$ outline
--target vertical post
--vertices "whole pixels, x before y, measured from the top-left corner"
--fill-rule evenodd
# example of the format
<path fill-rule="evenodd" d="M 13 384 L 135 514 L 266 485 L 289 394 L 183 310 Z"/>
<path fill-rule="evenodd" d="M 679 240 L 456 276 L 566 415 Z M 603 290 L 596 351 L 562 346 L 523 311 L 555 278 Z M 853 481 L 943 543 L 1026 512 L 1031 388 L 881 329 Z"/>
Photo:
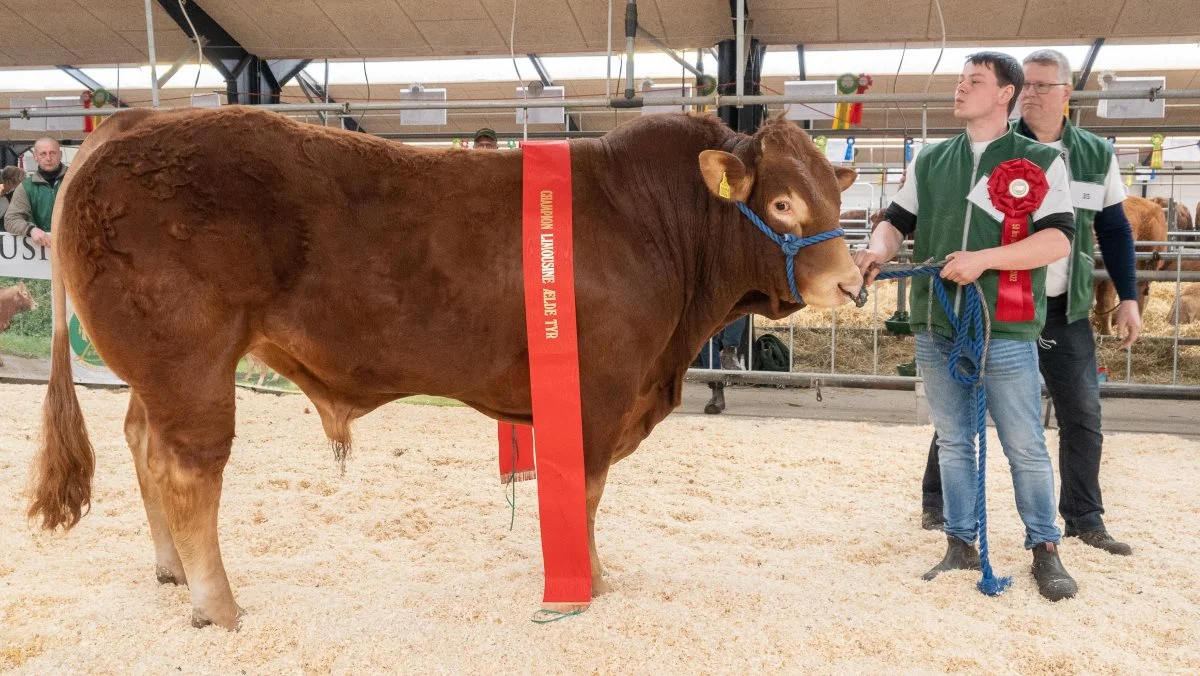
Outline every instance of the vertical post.
<path fill-rule="evenodd" d="M 628 0 L 625 25 L 626 41 L 626 76 L 625 99 L 634 99 L 634 42 L 638 25 L 636 0 Z"/>
<path fill-rule="evenodd" d="M 872 318 L 873 360 L 872 375 L 878 375 L 879 354 L 878 335 L 878 294 L 874 292 L 877 290 L 877 284 L 873 283 L 872 293 L 871 294 L 873 303 Z"/>
<path fill-rule="evenodd" d="M 745 28 L 745 0 L 734 0 L 736 4 L 736 19 L 735 28 L 737 60 L 736 73 L 736 94 L 739 98 L 744 94 L 745 60 L 745 50 L 744 46 Z M 743 106 L 739 103 L 738 107 L 739 109 Z"/>
<path fill-rule="evenodd" d="M 789 317 L 789 357 L 788 372 L 790 373 L 794 371 L 795 338 L 795 317 L 796 313 L 792 313 Z"/>
<path fill-rule="evenodd" d="M 830 308 L 831 318 L 830 336 L 831 338 L 830 349 L 830 356 L 831 360 L 830 367 L 830 373 L 832 374 L 836 373 L 836 336 L 837 322 L 836 309 Z"/>
<path fill-rule="evenodd" d="M 807 80 L 806 68 L 805 51 L 803 43 L 797 43 L 796 47 L 798 62 L 798 80 L 803 81 Z M 800 123 L 803 129 L 810 130 L 814 127 L 812 120 L 804 120 Z"/>
<path fill-rule="evenodd" d="M 606 64 L 606 80 L 605 99 L 611 98 L 611 88 L 612 80 L 611 75 L 612 53 L 612 8 L 613 0 L 608 0 L 607 29 Z"/>
<path fill-rule="evenodd" d="M 1173 359 L 1172 372 L 1172 385 L 1178 385 L 1178 370 L 1180 330 L 1180 324 L 1179 317 L 1181 301 L 1182 254 L 1184 246 L 1181 244 L 1176 246 L 1176 271 L 1177 273 L 1175 285 L 1175 303 Z"/>
<path fill-rule="evenodd" d="M 151 84 L 152 94 L 152 105 L 156 108 L 160 106 L 159 89 L 156 68 L 156 54 L 151 0 L 144 0 L 145 14 L 148 43 L 148 54 L 150 65 Z"/>

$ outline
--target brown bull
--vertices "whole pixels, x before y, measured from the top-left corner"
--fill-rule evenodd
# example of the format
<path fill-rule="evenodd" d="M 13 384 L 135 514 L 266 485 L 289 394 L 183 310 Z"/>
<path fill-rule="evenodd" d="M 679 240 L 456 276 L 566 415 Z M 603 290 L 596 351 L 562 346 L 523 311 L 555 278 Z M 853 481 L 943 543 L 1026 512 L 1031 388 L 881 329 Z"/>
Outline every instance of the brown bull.
<path fill-rule="evenodd" d="M 1123 203 L 1123 208 L 1130 223 L 1134 241 L 1166 241 L 1167 231 L 1166 219 L 1162 207 L 1152 200 L 1134 196 L 1127 196 Z M 1114 286 L 1110 280 L 1097 281 L 1095 288 L 1095 302 L 1093 319 L 1096 330 L 1103 335 L 1112 335 L 1114 314 L 1119 302 Z M 1137 286 L 1139 314 L 1143 314 L 1149 294 L 1150 281 L 1138 281 Z M 1138 270 L 1162 270 L 1166 262 L 1163 258 L 1156 257 L 1149 260 L 1138 260 L 1135 266 Z M 1134 248 L 1138 253 L 1151 252 L 1160 254 L 1166 250 L 1165 245 L 1139 245 Z M 1097 268 L 1104 268 L 1103 263 L 1097 262 Z"/>
<path fill-rule="evenodd" d="M 453 397 L 494 419 L 529 424 L 531 411 L 521 258 L 522 154 L 418 149 L 351 132 L 305 125 L 265 111 L 231 106 L 217 110 L 118 113 L 84 143 L 54 207 L 55 315 L 62 321 L 65 288 L 102 359 L 132 388 L 126 428 L 155 545 L 158 579 L 190 586 L 194 623 L 237 627 L 239 614 L 218 547 L 217 518 L 222 476 L 234 436 L 235 368 L 250 350 L 311 397 L 340 460 L 350 447 L 350 422 L 384 404 L 417 393 Z M 730 131 L 711 116 L 663 115 L 632 121 L 600 139 L 571 141 L 577 306 L 591 568 L 595 593 L 606 590 L 593 538 L 595 515 L 610 464 L 628 455 L 680 401 L 685 370 L 706 339 L 727 322 L 749 311 L 778 319 L 803 307 L 792 300 L 781 251 L 719 194 L 725 175 L 731 199 L 746 201 L 776 232 L 811 235 L 837 228 L 841 191 L 853 183 L 854 170 L 833 168 L 798 126 L 775 118 L 752 137 Z M 89 504 L 94 458 L 71 379 L 65 331 L 56 335 L 32 515 L 42 517 L 45 528 L 72 527 Z M 797 285 L 806 303 L 838 306 L 860 291 L 862 281 L 842 239 L 833 239 L 802 249 L 796 259 Z"/>
<path fill-rule="evenodd" d="M 1168 230 L 1189 231 L 1194 230 L 1194 223 L 1192 214 L 1186 206 L 1181 202 L 1176 201 L 1175 204 L 1175 222 L 1173 226 L 1170 222 L 1170 214 L 1165 215 L 1168 225 Z M 1149 198 L 1162 208 L 1167 209 L 1170 205 L 1168 198 L 1162 197 Z"/>

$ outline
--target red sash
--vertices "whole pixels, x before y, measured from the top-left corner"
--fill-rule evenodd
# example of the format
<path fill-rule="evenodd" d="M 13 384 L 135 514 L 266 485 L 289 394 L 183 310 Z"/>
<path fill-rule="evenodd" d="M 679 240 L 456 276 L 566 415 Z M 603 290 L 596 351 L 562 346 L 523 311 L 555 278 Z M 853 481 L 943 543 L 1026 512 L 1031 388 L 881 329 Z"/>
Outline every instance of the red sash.
<path fill-rule="evenodd" d="M 586 493 L 576 324 L 572 227 L 572 190 L 569 146 L 565 141 L 524 143 L 523 176 L 523 255 L 527 332 L 529 347 L 532 409 L 535 429 L 539 511 L 545 574 L 544 602 L 560 607 L 584 608 L 591 600 L 591 577 L 586 508 Z"/>
<path fill-rule="evenodd" d="M 1049 189 L 1048 182 L 1042 169 L 1027 159 L 1022 158 L 1002 162 L 992 173 L 988 182 L 988 192 L 992 203 L 1004 216 L 1001 239 L 1002 246 L 1023 240 L 1029 233 L 1029 216 L 1039 208 Z M 1013 322 L 1032 321 L 1035 317 L 1035 305 L 1032 287 L 1031 272 L 1027 270 L 1001 270 L 999 274 L 999 283 L 995 317 L 996 321 Z"/>
<path fill-rule="evenodd" d="M 512 481 L 523 481 L 536 478 L 533 430 L 532 426 L 498 422 L 499 466 L 501 483 Z"/>

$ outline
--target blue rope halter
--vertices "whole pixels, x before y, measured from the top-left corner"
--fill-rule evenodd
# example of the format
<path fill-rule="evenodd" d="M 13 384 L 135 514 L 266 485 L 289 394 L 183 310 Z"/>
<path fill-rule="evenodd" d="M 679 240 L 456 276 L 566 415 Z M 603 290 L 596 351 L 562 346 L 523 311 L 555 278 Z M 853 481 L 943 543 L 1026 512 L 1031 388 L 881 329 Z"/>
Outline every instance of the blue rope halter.
<path fill-rule="evenodd" d="M 977 457 L 976 462 L 976 499 L 975 508 L 980 546 L 981 579 L 977 585 L 978 590 L 987 595 L 996 596 L 1011 586 L 1012 577 L 996 578 L 990 563 L 987 533 L 986 494 L 985 489 L 987 444 L 986 413 L 987 409 L 984 376 L 986 361 L 990 345 L 990 319 L 978 283 L 963 286 L 965 303 L 961 316 L 956 314 L 943 282 L 938 274 L 943 265 L 926 265 L 907 270 L 882 272 L 875 279 L 882 280 L 921 276 L 933 276 L 933 288 L 942 307 L 954 328 L 955 335 L 948 361 L 948 369 L 952 379 L 963 385 L 973 386 L 973 395 L 976 414 Z M 960 367 L 965 354 L 968 363 Z"/>
<path fill-rule="evenodd" d="M 844 235 L 844 230 L 839 228 L 807 237 L 798 237 L 791 234 L 781 235 L 770 229 L 744 202 L 736 201 L 736 206 L 754 225 L 780 247 L 786 258 L 786 271 L 790 289 L 794 299 L 798 303 L 803 303 L 803 299 L 798 292 L 794 274 L 794 259 L 798 251 L 802 248 Z"/>

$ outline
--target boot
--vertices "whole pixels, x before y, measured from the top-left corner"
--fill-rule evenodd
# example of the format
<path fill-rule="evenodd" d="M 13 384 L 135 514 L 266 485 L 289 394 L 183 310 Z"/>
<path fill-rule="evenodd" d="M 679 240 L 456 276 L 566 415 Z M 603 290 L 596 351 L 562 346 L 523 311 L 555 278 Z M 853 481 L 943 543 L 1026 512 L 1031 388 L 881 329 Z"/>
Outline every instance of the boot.
<path fill-rule="evenodd" d="M 1037 582 L 1040 594 L 1051 601 L 1056 601 L 1074 596 L 1078 590 L 1077 584 L 1064 568 L 1056 544 L 1047 542 L 1036 545 L 1033 549 L 1033 561 L 1031 572 Z"/>
<path fill-rule="evenodd" d="M 719 356 L 722 370 L 745 370 L 738 359 L 735 346 L 728 346 L 721 350 Z"/>
<path fill-rule="evenodd" d="M 945 556 L 939 564 L 923 575 L 923 579 L 927 581 L 933 580 L 939 573 L 951 570 L 981 570 L 978 550 L 974 544 L 969 544 L 954 536 L 947 535 L 948 546 Z"/>
<path fill-rule="evenodd" d="M 704 414 L 720 414 L 725 409 L 724 388 L 724 383 L 710 383 L 709 386 L 712 391 L 712 395 L 709 401 L 704 408 Z"/>
<path fill-rule="evenodd" d="M 1098 530 L 1081 532 L 1077 534 L 1080 540 L 1089 545 L 1105 551 L 1113 555 L 1128 556 L 1132 555 L 1132 549 L 1128 544 L 1117 541 L 1103 528 Z"/>
<path fill-rule="evenodd" d="M 921 525 L 922 529 L 927 530 L 940 530 L 944 527 L 945 521 L 942 510 L 930 507 L 925 507 L 922 512 Z"/>

